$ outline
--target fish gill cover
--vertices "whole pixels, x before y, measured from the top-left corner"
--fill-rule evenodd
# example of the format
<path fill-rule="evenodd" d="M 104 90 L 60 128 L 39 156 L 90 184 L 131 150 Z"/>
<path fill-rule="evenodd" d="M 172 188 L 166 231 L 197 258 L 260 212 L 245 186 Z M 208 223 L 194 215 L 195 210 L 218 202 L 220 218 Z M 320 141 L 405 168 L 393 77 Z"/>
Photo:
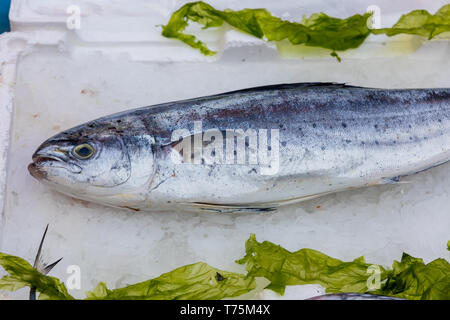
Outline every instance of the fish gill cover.
<path fill-rule="evenodd" d="M 281 19 L 272 15 L 267 9 L 246 9 L 235 11 L 230 9 L 218 10 L 203 1 L 188 3 L 173 13 L 167 25 L 162 27 L 162 36 L 177 39 L 196 49 L 200 50 L 204 55 L 213 55 L 217 52 L 212 51 L 201 41 L 194 36 L 183 32 L 188 25 L 189 21 L 193 21 L 203 26 L 203 29 L 221 26 L 225 23 L 240 31 L 268 41 L 280 41 L 286 39 L 291 43 L 295 45 L 301 44 L 313 47 L 319 47 L 332 50 L 331 55 L 341 60 L 336 52 L 359 47 L 371 33 L 392 36 L 399 34 L 408 34 L 424 36 L 431 39 L 442 33 L 450 31 L 450 4 L 441 7 L 434 15 L 425 10 L 415 10 L 402 16 L 396 24 L 390 28 L 376 29 L 369 28 L 368 20 L 373 13 L 356 14 L 345 19 L 331 17 L 322 12 L 313 14 L 309 17 L 304 16 L 300 22 L 293 22 Z"/>
<path fill-rule="evenodd" d="M 361 257 L 349 262 L 344 262 L 312 249 L 301 249 L 293 253 L 269 241 L 258 242 L 252 233 L 246 244 L 246 255 L 236 263 L 246 264 L 247 275 L 215 269 L 203 262 L 196 263 L 178 268 L 153 279 L 117 289 L 108 289 L 102 281 L 95 289 L 86 293 L 87 299 L 104 299 L 108 300 L 131 299 L 196 299 L 203 300 L 236 297 L 255 289 L 257 277 L 263 277 L 271 282 L 265 287 L 283 295 L 286 285 L 319 284 L 326 288 L 328 293 L 367 293 L 368 268 L 374 265 L 368 263 Z M 437 259 L 427 264 L 422 260 L 404 253 L 400 262 L 395 260 L 391 270 L 377 265 L 380 271 L 380 288 L 369 293 L 408 299 L 433 299 L 450 300 L 450 265 L 445 259 Z M 44 275 L 35 269 L 26 260 L 0 252 L 0 264 L 9 274 L 0 279 L 0 290 L 15 291 L 24 287 L 35 287 L 40 294 L 39 299 L 74 299 L 68 292 L 63 282 L 55 278 Z"/>

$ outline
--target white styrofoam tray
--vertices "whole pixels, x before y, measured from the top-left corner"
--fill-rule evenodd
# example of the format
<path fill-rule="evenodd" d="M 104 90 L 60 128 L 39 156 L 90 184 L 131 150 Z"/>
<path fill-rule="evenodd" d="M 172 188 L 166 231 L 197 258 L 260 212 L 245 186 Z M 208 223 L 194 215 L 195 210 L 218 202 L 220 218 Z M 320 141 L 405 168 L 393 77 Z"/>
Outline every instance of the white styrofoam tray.
<path fill-rule="evenodd" d="M 51 223 L 43 254 L 46 261 L 65 257 L 51 274 L 64 280 L 68 278 L 67 267 L 75 264 L 81 268 L 81 289 L 69 290 L 75 297 L 82 297 L 100 281 L 105 281 L 111 287 L 117 287 L 154 277 L 185 264 L 202 261 L 226 270 L 243 272 L 244 268 L 233 263 L 244 254 L 244 241 L 254 232 L 258 239 L 272 241 L 292 250 L 310 247 L 346 261 L 365 254 L 367 261 L 388 265 L 404 251 L 429 261 L 438 257 L 450 257 L 444 246 L 450 235 L 449 198 L 450 200 L 449 164 L 407 178 L 408 184 L 374 187 L 327 196 L 269 214 L 223 215 L 137 213 L 117 210 L 75 200 L 49 190 L 31 177 L 26 168 L 36 147 L 49 136 L 67 128 L 103 115 L 131 108 L 260 85 L 291 82 L 331 81 L 366 86 L 395 88 L 406 87 L 450 87 L 450 46 L 448 42 L 432 41 L 419 46 L 417 38 L 403 37 L 390 39 L 371 37 L 362 48 L 342 55 L 342 64 L 327 56 L 292 59 L 280 59 L 274 47 L 228 29 L 213 30 L 200 34 L 221 53 L 215 58 L 207 59 L 194 50 L 178 42 L 163 38 L 157 25 L 165 23 L 173 10 L 181 6 L 183 1 L 86 1 L 17 0 L 12 3 L 11 16 L 13 32 L 0 36 L 0 181 L 4 191 L 0 195 L 0 205 L 4 208 L 0 220 L 0 251 L 20 256 L 32 261 L 45 225 Z M 446 1 L 423 2 L 359 1 L 303 1 L 301 6 L 295 1 L 248 1 L 208 1 L 219 8 L 266 7 L 277 15 L 296 19 L 302 15 L 321 11 L 341 17 L 364 11 L 368 5 L 379 4 L 386 25 L 392 24 L 402 13 L 420 7 L 433 12 Z M 283 298 L 305 298 L 324 291 L 318 286 L 290 287 Z M 81 9 L 81 29 L 69 30 L 66 25 L 67 7 L 76 3 Z M 382 42 L 393 43 L 397 40 L 414 49 L 406 55 L 382 49 Z M 26 298 L 26 289 L 17 293 L 1 292 L 2 298 Z M 256 298 L 275 298 L 274 294 L 265 291 Z"/>

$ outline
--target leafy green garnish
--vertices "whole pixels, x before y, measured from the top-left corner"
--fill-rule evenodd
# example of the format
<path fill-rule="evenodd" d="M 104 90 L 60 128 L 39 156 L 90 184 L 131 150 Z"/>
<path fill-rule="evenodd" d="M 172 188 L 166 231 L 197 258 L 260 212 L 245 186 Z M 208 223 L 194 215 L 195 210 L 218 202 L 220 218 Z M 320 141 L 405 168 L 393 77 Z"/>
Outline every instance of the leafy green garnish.
<path fill-rule="evenodd" d="M 400 19 L 392 28 L 376 29 L 370 29 L 367 22 L 373 13 L 357 14 L 345 19 L 334 18 L 322 13 L 312 14 L 309 18 L 304 16 L 301 22 L 292 22 L 275 17 L 267 9 L 246 9 L 235 11 L 230 9 L 218 10 L 203 1 L 188 3 L 172 14 L 168 24 L 162 27 L 162 36 L 177 39 L 200 51 L 205 55 L 213 55 L 217 52 L 212 51 L 201 41 L 191 34 L 184 33 L 189 21 L 193 21 L 203 26 L 203 29 L 214 27 L 219 27 L 226 23 L 238 30 L 264 40 L 271 41 L 280 41 L 286 39 L 292 44 L 296 45 L 301 44 L 313 47 L 319 47 L 332 50 L 331 55 L 340 60 L 336 52 L 359 47 L 371 33 L 376 34 L 386 34 L 390 36 L 401 34 L 412 34 L 424 36 L 430 39 L 441 33 L 450 31 L 450 5 L 445 5 L 433 15 L 425 10 L 416 10 L 404 15 Z"/>
<path fill-rule="evenodd" d="M 450 265 L 445 259 L 437 259 L 425 265 L 422 259 L 412 257 L 408 254 L 404 253 L 400 262 L 394 261 L 393 270 L 389 272 L 386 283 L 381 289 L 375 292 L 375 294 L 385 295 L 414 300 L 450 300 Z"/>
<path fill-rule="evenodd" d="M 279 246 L 267 241 L 261 243 L 256 240 L 255 235 L 252 234 L 246 243 L 246 253 L 245 257 L 235 262 L 242 264 L 247 264 L 248 275 L 258 277 L 264 277 L 271 281 L 267 288 L 283 295 L 287 285 L 319 284 L 326 288 L 329 293 L 353 292 L 360 293 L 368 291 L 367 282 L 371 274 L 367 272 L 372 265 L 365 263 L 363 256 L 350 262 L 345 262 L 328 256 L 318 251 L 310 249 L 302 249 L 295 252 L 291 252 Z M 386 277 L 386 270 L 378 265 L 381 279 Z"/>
<path fill-rule="evenodd" d="M 127 300 L 208 300 L 239 296 L 252 290 L 256 287 L 254 278 L 235 273 L 219 270 L 212 267 L 205 263 L 200 262 L 178 268 L 170 272 L 164 274 L 157 278 L 146 281 L 118 289 L 112 290 L 108 289 L 104 283 L 100 283 L 94 290 L 86 293 L 88 299 Z"/>
<path fill-rule="evenodd" d="M 246 243 L 246 255 L 236 262 L 240 264 L 246 264 L 247 275 L 219 270 L 201 262 L 178 268 L 153 279 L 117 289 L 108 289 L 105 283 L 99 283 L 95 289 L 86 293 L 87 299 L 114 300 L 141 300 L 196 299 L 200 300 L 230 298 L 250 292 L 256 288 L 256 277 L 263 277 L 271 282 L 265 287 L 282 295 L 287 285 L 320 284 L 330 293 L 367 293 L 409 299 L 450 299 L 450 265 L 445 259 L 437 259 L 427 264 L 422 260 L 404 253 L 400 262 L 394 261 L 392 269 L 386 269 L 381 266 L 365 263 L 363 256 L 347 263 L 312 249 L 302 249 L 295 252 L 291 252 L 268 241 L 258 242 L 253 233 Z M 40 294 L 39 299 L 74 299 L 68 292 L 63 282 L 55 278 L 44 275 L 35 269 L 25 260 L 11 255 L 0 253 L 0 264 L 9 274 L 0 279 L 0 290 L 14 291 L 27 286 L 35 288 Z M 369 271 L 377 270 L 378 286 L 375 291 L 367 286 L 373 273 Z"/>
<path fill-rule="evenodd" d="M 393 36 L 399 34 L 410 34 L 419 35 L 430 39 L 442 33 L 450 31 L 450 4 L 448 4 L 439 9 L 434 15 L 425 10 L 415 10 L 402 16 L 396 24 L 392 28 L 377 29 L 371 30 L 375 34 L 379 34 L 383 33 L 389 36 Z"/>
<path fill-rule="evenodd" d="M 447 243 L 447 250 L 450 251 L 450 239 Z"/>
<path fill-rule="evenodd" d="M 63 300 L 70 300 L 74 299 L 68 292 L 63 282 L 62 282 L 56 278 L 44 275 L 34 268 L 24 259 L 4 253 L 0 253 L 0 265 L 10 274 L 0 278 L 0 290 L 4 290 L 15 291 L 24 287 L 35 287 L 37 292 L 41 292 L 40 299 Z"/>
<path fill-rule="evenodd" d="M 86 293 L 87 299 L 116 300 L 174 300 L 198 299 L 203 300 L 219 299 L 238 296 L 251 291 L 256 287 L 254 278 L 239 274 L 216 269 L 203 262 L 200 262 L 178 268 L 153 279 L 122 288 L 109 290 L 103 282 L 99 283 L 95 289 Z M 74 299 L 68 292 L 63 282 L 55 278 L 44 275 L 34 268 L 24 259 L 11 255 L 0 253 L 0 264 L 9 274 L 0 279 L 0 290 L 15 291 L 24 287 L 35 287 L 39 294 L 39 300 L 68 300 Z"/>
<path fill-rule="evenodd" d="M 272 282 L 266 287 L 282 295 L 287 285 L 320 284 L 330 293 L 346 292 L 363 293 L 368 292 L 367 281 L 370 275 L 367 270 L 374 265 L 365 263 L 363 256 L 350 262 L 343 262 L 311 249 L 302 249 L 295 252 L 291 252 L 266 240 L 260 244 L 252 234 L 246 243 L 246 255 L 236 262 L 242 264 L 247 263 L 248 276 L 264 277 Z M 394 261 L 393 270 L 386 270 L 380 266 L 376 266 L 380 272 L 380 288 L 371 293 L 408 299 L 450 299 L 450 265 L 445 259 L 437 259 L 425 265 L 422 259 L 412 257 L 404 253 L 401 262 Z"/>
<path fill-rule="evenodd" d="M 192 47 L 198 49 L 205 55 L 212 55 L 216 53 L 208 49 L 206 45 L 194 36 L 183 32 L 187 26 L 189 20 L 196 22 L 204 26 L 204 29 L 223 26 L 224 22 L 241 31 L 261 39 L 265 39 L 269 41 L 280 41 L 287 38 L 292 44 L 303 44 L 309 46 L 332 49 L 334 57 L 338 55 L 334 52 L 358 47 L 370 33 L 367 22 L 372 13 L 356 14 L 346 19 L 333 18 L 323 13 L 313 14 L 309 18 L 304 17 L 301 23 L 287 21 L 273 16 L 267 9 L 246 9 L 235 11 L 228 9 L 222 11 L 216 9 L 203 1 L 188 3 L 172 14 L 168 24 L 162 27 L 162 35 L 169 38 L 175 38 L 182 41 Z"/>

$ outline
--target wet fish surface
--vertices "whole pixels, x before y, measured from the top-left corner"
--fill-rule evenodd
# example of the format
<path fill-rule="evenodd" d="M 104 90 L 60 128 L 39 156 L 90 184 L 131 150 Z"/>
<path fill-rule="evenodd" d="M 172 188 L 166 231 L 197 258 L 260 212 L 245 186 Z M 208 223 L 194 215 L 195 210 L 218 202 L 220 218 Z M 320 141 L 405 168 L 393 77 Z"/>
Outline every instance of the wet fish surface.
<path fill-rule="evenodd" d="M 338 293 L 336 294 L 328 294 L 320 296 L 313 297 L 305 300 L 405 300 L 405 299 L 387 296 L 377 295 L 371 294 L 349 293 Z"/>
<path fill-rule="evenodd" d="M 58 134 L 45 141 L 35 152 L 28 170 L 35 178 L 61 192 L 76 198 L 137 211 L 168 211 L 177 210 L 228 213 L 272 211 L 281 206 L 348 189 L 397 182 L 399 177 L 416 173 L 450 161 L 450 89 L 383 89 L 356 87 L 332 83 L 300 83 L 260 87 L 135 109 L 96 119 Z"/>

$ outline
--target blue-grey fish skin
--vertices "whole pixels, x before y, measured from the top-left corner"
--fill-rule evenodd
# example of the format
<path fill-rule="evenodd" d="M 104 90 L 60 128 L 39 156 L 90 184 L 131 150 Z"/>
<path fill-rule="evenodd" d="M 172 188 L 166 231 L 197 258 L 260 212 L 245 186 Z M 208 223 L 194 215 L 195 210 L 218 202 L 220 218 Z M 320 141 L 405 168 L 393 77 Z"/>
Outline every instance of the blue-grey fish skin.
<path fill-rule="evenodd" d="M 328 294 L 320 296 L 313 297 L 306 300 L 406 300 L 404 299 L 395 297 L 378 295 L 372 294 L 350 293 L 339 293 L 335 294 Z"/>
<path fill-rule="evenodd" d="M 73 196 L 110 205 L 141 210 L 196 210 L 216 212 L 240 212 L 273 210 L 279 206 L 342 190 L 397 181 L 399 176 L 409 175 L 446 162 L 450 159 L 450 89 L 381 89 L 354 87 L 337 84 L 304 83 L 256 88 L 130 110 L 95 120 L 56 135 L 42 144 L 34 155 L 34 164 L 30 165 L 30 172 L 39 179 Z M 233 163 L 226 162 L 227 131 L 239 129 L 244 140 L 249 129 L 258 134 L 267 130 L 267 146 L 274 147 L 268 154 L 279 156 L 273 164 L 249 163 L 250 140 L 246 140 L 246 163 L 237 163 L 237 155 Z M 211 131 L 222 133 L 224 150 L 211 162 L 202 151 L 196 161 L 175 162 L 173 157 L 180 137 L 173 132 L 182 132 L 185 139 L 203 139 Z M 92 159 L 81 161 L 70 156 L 71 148 L 85 142 L 94 144 L 101 149 Z M 70 166 L 69 171 L 77 175 L 76 179 L 67 174 L 62 175 L 53 167 L 49 172 L 45 156 L 49 154 Z M 263 145 L 258 135 L 255 153 L 259 154 Z M 279 140 L 277 145 L 272 146 L 272 132 Z M 203 148 L 213 141 L 207 139 L 200 144 Z M 97 178 L 95 170 L 102 172 Z"/>

